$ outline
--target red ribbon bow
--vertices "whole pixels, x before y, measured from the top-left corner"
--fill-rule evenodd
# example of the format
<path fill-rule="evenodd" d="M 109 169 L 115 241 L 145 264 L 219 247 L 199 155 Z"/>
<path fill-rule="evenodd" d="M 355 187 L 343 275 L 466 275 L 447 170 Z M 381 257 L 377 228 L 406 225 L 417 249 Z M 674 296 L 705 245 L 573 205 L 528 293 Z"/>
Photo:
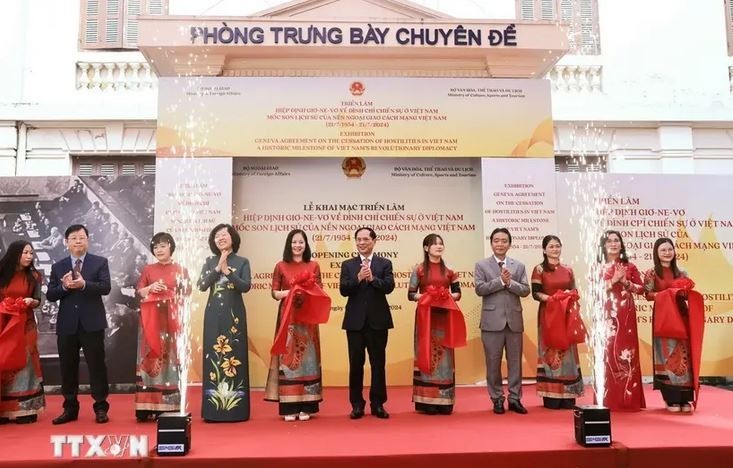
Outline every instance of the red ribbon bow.
<path fill-rule="evenodd" d="M 562 350 L 567 350 L 571 345 L 585 342 L 586 330 L 580 315 L 579 296 L 577 290 L 566 291 L 558 290 L 546 302 L 542 327 L 542 336 L 544 345 L 550 348 Z"/>
<path fill-rule="evenodd" d="M 142 301 L 141 306 L 141 314 L 143 330 L 143 335 L 150 351 L 147 357 L 155 359 L 161 357 L 164 344 L 161 336 L 161 332 L 167 332 L 174 337 L 181 327 L 178 318 L 178 299 L 174 290 L 168 290 L 157 293 L 150 292 Z M 167 310 L 167 313 L 161 313 L 161 310 Z"/>
<path fill-rule="evenodd" d="M 283 302 L 279 326 L 271 350 L 272 355 L 287 354 L 287 346 L 288 328 L 292 323 L 315 324 L 327 323 L 329 317 L 331 305 L 331 299 L 321 288 L 317 283 L 315 275 L 311 272 L 300 272 L 290 282 L 291 286 L 288 295 Z"/>
<path fill-rule="evenodd" d="M 466 328 L 465 321 L 460 309 L 451 295 L 447 288 L 429 285 L 418 301 L 416 323 L 418 341 L 417 358 L 417 366 L 420 371 L 427 374 L 432 373 L 431 358 L 431 308 L 445 309 L 448 313 L 445 337 L 439 344 L 448 348 L 454 348 L 466 346 Z"/>
<path fill-rule="evenodd" d="M 690 278 L 682 277 L 674 280 L 670 287 L 656 294 L 654 300 L 653 335 L 657 337 L 671 338 L 685 340 L 689 339 L 692 364 L 693 383 L 695 398 L 693 403 L 696 408 L 700 386 L 699 377 L 705 321 L 704 314 L 704 299 L 701 293 L 694 290 L 695 284 Z M 680 310 L 677 302 L 678 298 L 687 299 L 688 311 L 687 324 Z"/>
<path fill-rule="evenodd" d="M 695 288 L 695 284 L 693 280 L 689 278 L 685 277 L 681 277 L 673 280 L 672 285 L 671 283 L 671 288 L 675 288 L 684 289 L 689 291 Z"/>
<path fill-rule="evenodd" d="M 0 303 L 0 371 L 15 371 L 23 368 L 26 364 L 25 340 L 24 327 L 25 329 L 26 316 L 25 311 L 29 308 L 22 297 L 15 298 L 7 297 Z"/>
<path fill-rule="evenodd" d="M 296 275 L 290 282 L 291 289 L 294 286 L 299 286 L 305 289 L 309 289 L 315 285 L 316 285 L 316 280 L 315 275 L 311 272 L 304 271 Z"/>
<path fill-rule="evenodd" d="M 659 292 L 655 296 L 654 336 L 679 339 L 688 339 L 688 333 L 686 325 L 677 305 L 677 297 L 689 300 L 690 306 L 696 308 L 702 305 L 702 296 L 694 290 L 695 284 L 691 279 L 682 277 L 673 280 L 669 288 Z"/>

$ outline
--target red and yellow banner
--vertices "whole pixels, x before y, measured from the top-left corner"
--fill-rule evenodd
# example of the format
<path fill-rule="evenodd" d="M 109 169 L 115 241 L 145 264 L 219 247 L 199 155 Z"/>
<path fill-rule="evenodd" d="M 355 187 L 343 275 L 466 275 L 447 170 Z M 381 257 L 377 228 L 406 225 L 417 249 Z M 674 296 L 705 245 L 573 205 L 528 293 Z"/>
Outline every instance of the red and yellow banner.
<path fill-rule="evenodd" d="M 369 157 L 554 157 L 549 81 L 521 79 L 318 78 L 160 78 L 157 156 L 174 157 L 188 156 Z"/>

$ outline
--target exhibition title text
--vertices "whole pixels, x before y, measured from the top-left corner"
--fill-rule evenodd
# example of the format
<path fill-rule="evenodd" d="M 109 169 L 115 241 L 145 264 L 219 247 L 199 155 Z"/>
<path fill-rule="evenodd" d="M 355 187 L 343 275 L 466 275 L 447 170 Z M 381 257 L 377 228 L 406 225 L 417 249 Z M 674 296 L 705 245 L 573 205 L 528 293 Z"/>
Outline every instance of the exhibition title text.
<path fill-rule="evenodd" d="M 501 29 L 464 28 L 461 24 L 454 27 L 382 27 L 369 25 L 345 28 L 334 26 L 272 26 L 268 27 L 252 26 L 230 26 L 223 21 L 220 26 L 208 27 L 190 26 L 190 43 L 208 45 L 212 44 L 271 45 L 378 45 L 395 44 L 403 46 L 498 47 L 517 47 L 517 34 L 515 24 L 510 24 Z"/>

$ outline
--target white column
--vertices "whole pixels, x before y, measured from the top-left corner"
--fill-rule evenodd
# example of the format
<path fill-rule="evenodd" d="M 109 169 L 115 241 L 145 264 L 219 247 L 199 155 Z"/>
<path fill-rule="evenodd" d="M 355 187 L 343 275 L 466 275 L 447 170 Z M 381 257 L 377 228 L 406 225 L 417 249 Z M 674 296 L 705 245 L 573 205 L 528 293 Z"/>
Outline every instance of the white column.
<path fill-rule="evenodd" d="M 16 162 L 15 175 L 25 174 L 26 157 L 27 149 L 27 125 L 24 123 L 20 123 L 17 128 L 17 149 Z"/>
<path fill-rule="evenodd" d="M 102 89 L 108 92 L 114 91 L 115 82 L 115 78 L 114 73 L 116 65 L 117 64 L 109 62 L 107 63 L 103 63 L 102 66 L 105 71 L 103 76 Z"/>
<path fill-rule="evenodd" d="M 90 88 L 91 82 L 89 76 L 90 64 L 82 62 L 76 64 L 79 71 L 79 77 L 77 83 L 77 89 L 85 89 L 85 90 Z"/>
<path fill-rule="evenodd" d="M 131 71 L 131 75 L 126 84 L 127 89 L 139 89 L 141 86 L 140 82 L 139 71 L 141 67 L 141 63 L 137 62 L 133 62 L 128 64 Z"/>
<path fill-rule="evenodd" d="M 57 128 L 30 128 L 27 132 L 26 144 L 27 144 L 26 158 L 23 167 L 23 172 L 16 175 L 48 176 L 55 175 L 71 175 L 72 171 L 71 159 L 69 154 L 68 145 Z"/>
<path fill-rule="evenodd" d="M 127 75 L 126 77 L 127 68 L 129 64 L 126 62 L 117 62 L 116 64 L 117 70 L 117 74 L 116 78 L 112 77 L 110 78 L 114 78 L 114 88 L 118 91 L 126 88 Z"/>
<path fill-rule="evenodd" d="M 90 89 L 97 90 L 101 88 L 102 80 L 101 76 L 101 72 L 102 64 L 97 62 L 91 64 L 92 70 L 92 75 L 91 80 Z"/>
<path fill-rule="evenodd" d="M 662 165 L 662 173 L 669 173 L 691 174 L 695 172 L 694 167 L 694 148 L 692 130 L 691 126 L 683 126 L 663 125 L 658 128 L 659 146 L 659 152 Z"/>
<path fill-rule="evenodd" d="M 15 121 L 5 121 L 0 123 L 0 176 L 15 176 L 17 147 L 18 141 L 16 123 Z"/>

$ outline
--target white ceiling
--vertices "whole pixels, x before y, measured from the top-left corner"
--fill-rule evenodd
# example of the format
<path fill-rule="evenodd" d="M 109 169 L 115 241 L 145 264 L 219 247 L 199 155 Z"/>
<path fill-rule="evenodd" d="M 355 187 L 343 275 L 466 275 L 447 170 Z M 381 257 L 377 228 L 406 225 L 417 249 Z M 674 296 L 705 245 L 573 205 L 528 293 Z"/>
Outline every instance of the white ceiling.
<path fill-rule="evenodd" d="M 210 16 L 245 16 L 286 3 L 288 1 L 273 0 L 171 0 L 169 13 L 173 15 Z M 413 3 L 443 12 L 456 18 L 510 19 L 515 17 L 514 0 L 411 0 Z"/>

